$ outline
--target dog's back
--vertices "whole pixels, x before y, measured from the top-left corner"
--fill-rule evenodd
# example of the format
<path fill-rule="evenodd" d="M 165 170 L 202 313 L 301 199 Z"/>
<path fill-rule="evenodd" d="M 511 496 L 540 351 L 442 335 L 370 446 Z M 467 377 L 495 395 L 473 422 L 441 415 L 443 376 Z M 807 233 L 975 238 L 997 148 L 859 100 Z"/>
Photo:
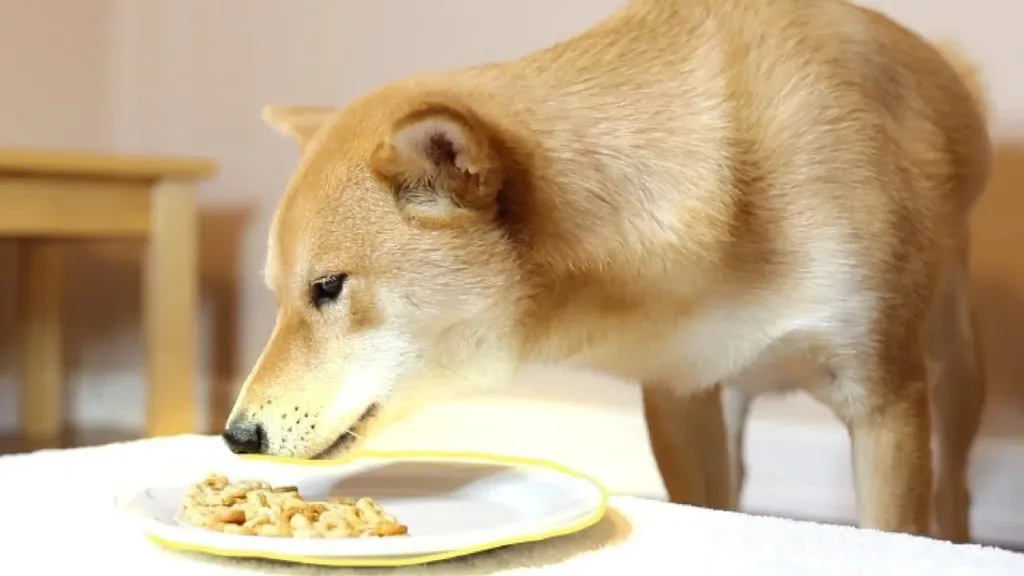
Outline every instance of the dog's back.
<path fill-rule="evenodd" d="M 514 99 L 478 97 L 477 108 L 509 125 L 529 124 L 532 140 L 520 146 L 543 148 L 554 170 L 534 171 L 528 224 L 552 230 L 550 243 L 535 233 L 532 251 L 554 261 L 571 261 L 576 268 L 600 267 L 617 299 L 644 301 L 637 315 L 591 320 L 574 344 L 570 326 L 551 335 L 550 356 L 557 357 L 593 341 L 586 333 L 597 331 L 620 334 L 584 354 L 583 363 L 599 358 L 610 368 L 640 378 L 655 359 L 630 344 L 641 334 L 665 334 L 680 313 L 699 317 L 701 298 L 713 307 L 758 299 L 734 330 L 759 335 L 749 347 L 736 345 L 720 363 L 702 342 L 724 338 L 720 321 L 692 322 L 679 341 L 684 363 L 703 367 L 688 379 L 701 386 L 720 380 L 756 357 L 770 340 L 809 324 L 864 330 L 839 337 L 853 340 L 906 339 L 927 309 L 946 262 L 958 255 L 969 209 L 987 181 L 990 150 L 978 82 L 969 66 L 872 11 L 837 0 L 635 0 L 607 21 L 577 38 L 517 61 L 416 80 L 413 84 L 453 86 L 462 93 L 515 94 Z M 587 301 L 589 289 L 566 288 L 566 277 L 555 279 L 564 290 L 540 291 L 537 316 L 558 316 L 554 308 L 598 309 L 606 291 Z"/>

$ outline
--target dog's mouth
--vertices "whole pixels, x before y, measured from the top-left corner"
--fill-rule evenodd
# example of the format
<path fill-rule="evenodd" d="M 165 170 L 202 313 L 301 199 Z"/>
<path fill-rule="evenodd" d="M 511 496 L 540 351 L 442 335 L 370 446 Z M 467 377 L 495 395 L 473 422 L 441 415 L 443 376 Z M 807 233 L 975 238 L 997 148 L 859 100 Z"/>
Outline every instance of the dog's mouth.
<path fill-rule="evenodd" d="M 343 450 L 358 439 L 360 433 L 359 428 L 364 427 L 367 422 L 377 415 L 379 404 L 374 403 L 370 405 L 358 419 L 344 432 L 326 448 L 314 455 L 311 459 L 316 460 L 326 459 Z"/>

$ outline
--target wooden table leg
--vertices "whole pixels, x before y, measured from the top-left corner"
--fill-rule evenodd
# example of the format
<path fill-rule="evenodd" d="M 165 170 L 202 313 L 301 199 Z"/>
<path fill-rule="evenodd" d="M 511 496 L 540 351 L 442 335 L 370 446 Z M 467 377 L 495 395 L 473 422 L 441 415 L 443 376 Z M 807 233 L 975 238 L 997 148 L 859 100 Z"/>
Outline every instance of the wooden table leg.
<path fill-rule="evenodd" d="M 31 239 L 19 242 L 19 307 L 22 368 L 20 383 L 20 432 L 23 441 L 32 444 L 59 440 L 64 428 L 63 361 L 60 311 L 61 291 L 61 247 L 52 241 Z"/>
<path fill-rule="evenodd" d="M 144 318 L 147 343 L 148 390 L 146 430 L 147 436 L 161 436 L 197 432 L 197 392 L 195 387 L 198 298 L 198 275 L 196 194 L 193 183 L 163 181 L 155 183 L 152 192 L 152 228 L 146 257 L 144 285 Z"/>

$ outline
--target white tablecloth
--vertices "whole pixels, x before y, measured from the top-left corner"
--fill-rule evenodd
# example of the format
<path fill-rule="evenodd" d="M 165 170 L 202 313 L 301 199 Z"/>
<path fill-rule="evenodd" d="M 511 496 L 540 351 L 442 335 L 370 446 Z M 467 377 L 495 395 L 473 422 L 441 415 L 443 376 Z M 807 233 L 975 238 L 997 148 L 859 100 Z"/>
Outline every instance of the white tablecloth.
<path fill-rule="evenodd" d="M 978 546 L 958 546 L 922 538 L 692 508 L 628 497 L 612 497 L 610 514 L 597 525 L 580 534 L 485 553 L 469 558 L 404 569 L 357 569 L 315 568 L 248 560 L 240 561 L 163 550 L 150 542 L 119 515 L 113 505 L 113 495 L 121 487 L 151 480 L 157 482 L 170 471 L 194 470 L 196 475 L 203 475 L 229 456 L 215 437 L 185 436 L 89 448 L 0 457 L 0 489 L 5 499 L 0 522 L 0 574 L 21 575 L 94 570 L 109 574 L 187 574 L 197 576 L 231 574 L 310 574 L 323 573 L 468 575 L 498 574 L 503 575 L 536 574 L 550 575 L 627 574 L 640 570 L 645 574 L 848 575 L 916 574 L 970 576 L 1024 575 L 1024 555 Z"/>

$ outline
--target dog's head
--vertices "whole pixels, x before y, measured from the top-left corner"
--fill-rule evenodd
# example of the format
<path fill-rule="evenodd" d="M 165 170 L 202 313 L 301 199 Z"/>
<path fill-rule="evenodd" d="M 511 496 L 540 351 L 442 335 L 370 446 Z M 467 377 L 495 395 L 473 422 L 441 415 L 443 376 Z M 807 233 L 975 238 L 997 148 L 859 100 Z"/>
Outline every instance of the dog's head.
<path fill-rule="evenodd" d="M 276 129 L 298 140 L 303 157 L 278 207 L 271 226 L 265 279 L 277 302 L 276 324 L 263 352 L 244 384 L 223 436 L 234 451 L 306 458 L 332 457 L 351 449 L 368 433 L 399 418 L 429 400 L 466 390 L 503 384 L 510 378 L 517 364 L 517 326 L 523 304 L 516 251 L 503 219 L 502 192 L 517 177 L 501 135 L 471 109 L 454 102 L 376 95 L 341 110 L 297 107 L 267 107 L 263 118 Z"/>

